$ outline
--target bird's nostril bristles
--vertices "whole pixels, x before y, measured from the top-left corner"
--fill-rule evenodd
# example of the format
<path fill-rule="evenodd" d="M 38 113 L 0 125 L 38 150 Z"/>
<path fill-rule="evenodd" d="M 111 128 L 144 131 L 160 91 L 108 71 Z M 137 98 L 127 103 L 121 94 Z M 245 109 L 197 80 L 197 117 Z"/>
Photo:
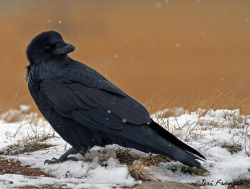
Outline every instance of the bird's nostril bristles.
<path fill-rule="evenodd" d="M 78 50 L 75 46 L 74 51 L 75 52 Z"/>

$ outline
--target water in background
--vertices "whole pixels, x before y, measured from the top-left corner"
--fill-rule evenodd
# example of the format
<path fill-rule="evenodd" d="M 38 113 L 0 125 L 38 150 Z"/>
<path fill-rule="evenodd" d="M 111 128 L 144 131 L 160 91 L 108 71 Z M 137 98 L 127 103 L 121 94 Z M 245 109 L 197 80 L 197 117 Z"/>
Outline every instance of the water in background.
<path fill-rule="evenodd" d="M 28 63 L 25 53 L 26 48 L 31 39 L 39 33 L 48 30 L 55 30 L 61 33 L 65 40 L 73 44 L 78 48 L 78 52 L 70 54 L 71 57 L 85 63 L 98 71 L 127 93 L 146 105 L 147 99 L 158 98 L 159 104 L 167 101 L 177 106 L 182 106 L 186 103 L 196 99 L 201 100 L 209 97 L 214 90 L 219 93 L 234 92 L 233 98 L 242 101 L 250 95 L 250 10 L 250 1 L 242 0 L 235 1 L 231 0 L 225 1 L 206 0 L 196 1 L 177 1 L 171 0 L 163 1 L 134 1 L 130 0 L 124 1 L 111 0 L 107 1 L 68 1 L 64 0 L 56 1 L 35 1 L 29 0 L 23 1 L 13 0 L 11 1 L 0 1 L 0 111 L 22 103 L 29 104 L 33 102 L 28 92 L 25 80 L 25 67 Z"/>

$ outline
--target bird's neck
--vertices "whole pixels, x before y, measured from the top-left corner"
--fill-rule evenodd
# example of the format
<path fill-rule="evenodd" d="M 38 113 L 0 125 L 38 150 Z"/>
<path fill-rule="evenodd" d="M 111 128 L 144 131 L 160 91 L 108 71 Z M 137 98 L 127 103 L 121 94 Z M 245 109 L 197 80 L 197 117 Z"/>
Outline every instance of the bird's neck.
<path fill-rule="evenodd" d="M 44 61 L 40 61 L 39 63 L 35 64 L 31 64 L 28 66 L 27 67 L 27 71 L 26 80 L 32 80 L 37 82 L 50 78 L 51 75 L 55 73 L 63 67 L 65 67 L 70 60 L 71 59 L 67 56 L 65 57 L 59 57 Z"/>

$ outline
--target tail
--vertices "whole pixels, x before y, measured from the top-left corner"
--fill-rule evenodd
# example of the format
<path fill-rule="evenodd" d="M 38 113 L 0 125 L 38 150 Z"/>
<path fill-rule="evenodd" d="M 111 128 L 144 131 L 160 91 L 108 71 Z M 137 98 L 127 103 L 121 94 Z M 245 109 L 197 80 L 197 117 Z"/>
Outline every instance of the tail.
<path fill-rule="evenodd" d="M 173 135 L 152 120 L 152 121 L 149 125 L 145 124 L 140 126 L 132 124 L 128 124 L 121 130 L 119 132 L 110 130 L 108 131 L 110 132 L 108 136 L 111 144 L 117 144 L 129 148 L 133 148 L 144 152 L 149 153 L 161 154 L 189 166 L 194 167 L 200 168 L 201 166 L 197 160 L 205 161 L 205 157 L 199 153 L 199 152 L 182 142 Z"/>
<path fill-rule="evenodd" d="M 187 165 L 200 168 L 200 163 L 195 160 L 198 159 L 204 161 L 207 159 L 197 151 L 191 147 L 181 141 L 162 127 L 152 120 L 151 124 L 149 125 L 148 126 L 155 132 L 163 138 L 168 143 L 172 143 L 173 146 L 176 146 L 174 147 L 179 149 L 175 149 L 180 153 L 179 148 L 183 152 L 180 154 L 171 153 L 171 155 L 166 148 L 166 150 L 164 153 L 164 149 L 161 150 L 163 155 L 166 155 L 170 157 L 175 160 L 177 160 Z M 184 151 L 184 155 L 183 153 Z"/>

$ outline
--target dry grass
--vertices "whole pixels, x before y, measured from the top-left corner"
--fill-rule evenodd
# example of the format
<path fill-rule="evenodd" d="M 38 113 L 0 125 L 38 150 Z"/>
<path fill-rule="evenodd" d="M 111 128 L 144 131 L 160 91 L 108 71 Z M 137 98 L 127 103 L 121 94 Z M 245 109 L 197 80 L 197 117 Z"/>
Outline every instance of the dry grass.
<path fill-rule="evenodd" d="M 52 128 L 51 126 L 49 130 L 44 129 L 46 128 L 44 127 L 49 123 L 43 119 L 41 119 L 37 113 L 23 112 L 19 110 L 15 111 L 16 110 L 13 110 L 9 116 L 16 118 L 11 120 L 15 121 L 13 122 L 20 121 L 20 125 L 12 137 L 14 138 L 18 136 L 18 135 L 22 135 L 22 143 L 25 144 L 31 141 L 35 142 L 35 143 L 39 142 L 43 142 L 47 140 L 47 139 L 54 138 L 55 136 L 55 132 Z M 29 132 L 23 133 L 22 128 L 28 126 L 30 127 Z"/>
<path fill-rule="evenodd" d="M 249 132 L 250 126 L 247 120 L 250 117 L 242 115 L 240 110 L 238 111 L 236 110 L 229 112 L 226 110 L 222 110 L 224 115 L 223 118 L 229 122 L 225 123 L 219 120 L 213 115 L 214 109 L 199 109 L 195 112 L 199 114 L 198 121 L 193 121 L 187 120 L 184 124 L 180 124 L 176 116 L 174 116 L 175 122 L 170 123 L 168 119 L 161 119 L 167 117 L 163 117 L 170 114 L 166 113 L 170 110 L 163 111 L 163 113 L 159 112 L 155 113 L 157 122 L 167 130 L 173 133 L 184 130 L 185 134 L 181 137 L 185 142 L 190 141 L 195 141 L 198 137 L 200 138 L 204 135 L 204 131 L 209 131 L 211 136 L 214 131 L 225 130 L 233 135 L 231 139 L 230 139 L 233 144 L 230 145 L 218 142 L 218 138 L 214 138 L 199 148 L 199 149 L 203 148 L 207 150 L 216 146 L 221 146 L 227 148 L 231 153 L 233 149 L 236 151 L 245 150 L 246 155 L 250 156 L 250 145 L 247 141 L 247 137 L 250 137 Z M 236 136 L 244 139 L 244 144 L 239 144 L 239 139 L 235 139 Z M 205 118 L 206 115 L 210 116 L 210 118 Z M 182 113 L 185 113 L 184 109 Z"/>
<path fill-rule="evenodd" d="M 193 95 L 189 95 L 187 99 L 181 99 L 183 98 L 173 100 L 168 98 L 168 94 L 167 90 L 162 90 L 156 93 L 149 99 L 144 102 L 144 103 L 151 114 L 164 109 L 168 108 L 170 110 L 163 113 L 162 117 L 176 116 L 176 107 L 181 107 L 191 112 L 195 111 L 198 109 L 206 109 L 207 111 L 211 109 L 215 110 L 220 109 L 230 109 L 228 110 L 240 109 L 242 115 L 250 115 L 250 96 L 240 100 L 236 96 L 236 91 L 230 90 L 224 91 L 224 92 L 217 89 L 214 89 L 209 92 L 205 91 L 198 95 L 195 92 Z"/>
<path fill-rule="evenodd" d="M 21 189 L 38 189 L 36 188 L 43 189 L 67 189 L 67 185 L 65 184 L 60 184 L 62 185 L 56 184 L 48 184 L 44 185 L 39 185 L 39 187 L 37 186 L 32 185 L 22 186 L 24 187 L 18 186 L 14 188 Z"/>
<path fill-rule="evenodd" d="M 28 152 L 32 152 L 45 149 L 51 147 L 55 146 L 44 142 L 43 143 L 39 142 L 32 140 L 34 141 L 28 142 L 25 144 L 16 144 L 8 146 L 1 151 L 0 150 L 0 155 L 16 155 Z"/>
<path fill-rule="evenodd" d="M 0 150 L 0 155 L 16 155 L 27 152 L 31 152 L 44 149 L 47 148 L 54 146 L 45 142 L 48 139 L 56 137 L 55 135 L 55 131 L 50 127 L 50 129 L 46 131 L 45 127 L 48 123 L 39 117 L 37 113 L 35 113 L 31 112 L 28 106 L 21 105 L 19 109 L 12 109 L 6 112 L 0 116 L 1 118 L 7 122 L 16 122 L 20 123 L 20 125 L 17 129 L 13 135 L 6 133 L 6 138 L 12 138 L 14 139 L 18 137 L 19 139 L 17 144 L 15 144 L 8 146 L 1 151 Z M 28 127 L 30 128 L 28 132 L 25 132 L 21 129 L 24 127 Z M 21 135 L 22 139 L 20 141 L 20 137 Z"/>
<path fill-rule="evenodd" d="M 119 160 L 121 164 L 126 164 L 128 167 L 131 176 L 137 180 L 146 181 L 154 181 L 152 182 L 161 181 L 154 175 L 156 174 L 149 169 L 148 168 L 149 166 L 153 166 L 156 168 L 161 163 L 162 163 L 172 162 L 175 161 L 167 157 L 161 155 L 157 155 L 153 156 L 152 155 L 148 156 L 134 157 L 130 155 L 130 150 L 128 149 L 121 149 L 117 151 L 116 155 Z M 186 174 L 204 176 L 208 174 L 209 172 L 205 168 L 201 168 L 201 169 L 189 167 L 181 165 L 175 166 L 177 165 L 173 165 L 168 168 L 173 172 L 174 172 L 178 170 L 183 173 Z"/>
<path fill-rule="evenodd" d="M 131 156 L 129 154 L 127 150 L 123 150 L 125 151 L 121 151 L 117 152 L 117 157 L 122 164 L 124 163 L 128 166 L 128 170 L 129 170 L 131 176 L 137 180 L 146 181 L 159 181 L 159 179 L 155 176 L 153 172 L 146 168 L 149 166 L 153 164 L 151 163 L 155 164 L 154 159 L 151 157 L 146 157 L 134 158 Z"/>
<path fill-rule="evenodd" d="M 150 155 L 151 156 L 134 157 L 130 154 L 130 149 L 121 149 L 116 152 L 116 155 L 119 160 L 121 164 L 132 165 L 135 160 L 137 160 L 145 163 L 146 166 L 155 166 L 159 165 L 159 163 L 163 162 L 163 163 L 172 161 L 174 161 L 169 158 L 165 156 L 159 155 L 154 156 Z"/>
<path fill-rule="evenodd" d="M 147 163 L 146 159 L 141 161 L 139 160 L 135 162 L 132 165 L 128 166 L 128 170 L 129 170 L 131 176 L 137 180 L 146 181 L 154 181 L 152 182 L 160 181 L 151 170 L 148 169 L 146 165 Z"/>
<path fill-rule="evenodd" d="M 231 154 L 238 153 L 236 152 L 242 151 L 242 149 L 241 145 L 231 145 L 223 144 L 222 147 L 227 149 Z"/>
<path fill-rule="evenodd" d="M 35 125 L 31 123 L 35 120 L 31 120 L 31 121 L 27 123 L 21 124 L 14 135 L 14 137 L 18 134 L 22 134 L 22 130 L 21 129 L 25 124 L 29 124 L 30 128 L 30 132 L 26 133 L 23 134 L 23 138 L 22 142 L 25 144 L 29 142 L 29 141 L 33 141 L 42 142 L 47 140 L 48 139 L 56 137 L 55 135 L 55 131 L 54 131 L 51 126 L 49 131 L 45 131 L 44 127 L 47 122 L 44 123 L 44 125 Z"/>

